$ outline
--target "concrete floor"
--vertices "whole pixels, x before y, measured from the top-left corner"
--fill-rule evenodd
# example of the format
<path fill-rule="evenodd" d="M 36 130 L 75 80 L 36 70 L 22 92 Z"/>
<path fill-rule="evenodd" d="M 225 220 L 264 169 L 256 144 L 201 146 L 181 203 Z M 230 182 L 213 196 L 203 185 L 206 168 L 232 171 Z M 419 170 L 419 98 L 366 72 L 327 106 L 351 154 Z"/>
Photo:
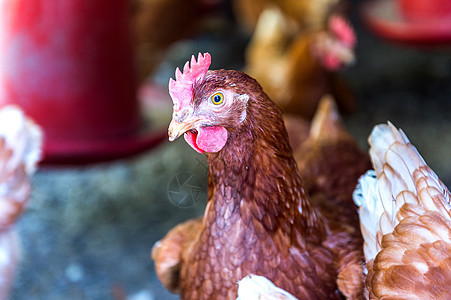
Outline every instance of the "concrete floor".
<path fill-rule="evenodd" d="M 205 158 L 194 151 L 182 140 L 172 143 L 164 142 L 156 148 L 135 157 L 92 166 L 55 168 L 42 167 L 33 178 L 34 190 L 27 210 L 20 219 L 17 227 L 22 239 L 23 249 L 22 258 L 11 298 L 16 300 L 41 299 L 55 300 L 90 299 L 124 299 L 123 294 L 130 299 L 177 299 L 178 297 L 167 292 L 157 281 L 149 255 L 152 245 L 171 228 L 184 220 L 201 214 L 205 204 L 206 177 Z M 363 149 L 367 149 L 366 139 L 373 125 L 390 120 L 397 126 L 402 128 L 429 164 L 449 187 L 451 183 L 451 94 L 451 52 L 446 50 L 423 50 L 387 43 L 373 36 L 355 19 L 358 34 L 357 63 L 343 74 L 357 95 L 359 107 L 356 113 L 344 118 L 349 130 L 358 140 Z M 176 46 L 168 56 L 176 58 L 163 66 L 157 78 L 164 83 L 174 73 L 174 64 L 180 66 L 193 53 L 208 50 L 214 58 L 220 56 L 225 68 L 239 68 L 242 61 L 223 49 L 228 41 L 210 37 L 185 42 Z M 192 184 L 198 186 L 197 193 L 181 204 L 174 194 L 177 181 L 190 178 Z"/>

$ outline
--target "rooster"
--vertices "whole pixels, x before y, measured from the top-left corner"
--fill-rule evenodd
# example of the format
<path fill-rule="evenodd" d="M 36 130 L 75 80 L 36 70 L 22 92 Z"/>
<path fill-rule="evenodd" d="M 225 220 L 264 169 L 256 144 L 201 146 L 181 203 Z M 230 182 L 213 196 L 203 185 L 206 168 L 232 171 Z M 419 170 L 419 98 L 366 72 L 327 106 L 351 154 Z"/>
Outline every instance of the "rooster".
<path fill-rule="evenodd" d="M 173 117 L 168 130 L 170 142 L 183 135 L 188 144 L 199 153 L 206 153 L 209 169 L 209 186 L 207 207 L 202 220 L 189 221 L 176 227 L 175 237 L 170 240 L 171 231 L 165 239 L 177 242 L 174 246 L 178 254 L 178 262 L 173 261 L 175 256 L 171 253 L 171 261 L 165 271 L 161 266 L 166 263 L 164 259 L 164 243 L 157 243 L 152 252 L 159 278 L 165 278 L 163 284 L 172 283 L 171 289 L 180 292 L 182 299 L 234 299 L 237 295 L 237 281 L 250 274 L 263 275 L 279 287 L 299 298 L 310 299 L 341 299 L 336 283 L 341 271 L 352 269 L 348 259 L 342 259 L 355 249 L 355 244 L 341 240 L 350 241 L 354 236 L 355 229 L 339 227 L 335 229 L 336 221 L 329 223 L 321 207 L 312 202 L 305 189 L 290 146 L 280 109 L 270 100 L 256 80 L 239 71 L 216 70 L 209 71 L 211 56 L 207 53 L 186 63 L 183 72 L 176 70 L 176 80 L 170 79 L 169 90 L 174 103 Z M 351 198 L 347 208 L 354 210 Z M 183 227 L 196 231 L 184 232 Z M 338 244 L 344 249 L 334 249 Z"/>
<path fill-rule="evenodd" d="M 7 299 L 8 294 L 14 277 L 15 269 L 19 259 L 20 249 L 17 235 L 14 229 L 14 223 L 23 210 L 25 206 L 29 196 L 31 188 L 29 180 L 29 176 L 34 172 L 41 155 L 41 131 L 34 123 L 27 119 L 17 107 L 12 106 L 8 106 L 0 109 L 0 163 L 1 167 L 0 174 L 0 280 L 0 299 Z"/>
<path fill-rule="evenodd" d="M 255 31 L 246 51 L 246 72 L 257 80 L 268 94 L 284 111 L 302 116 L 307 119 L 311 119 L 317 108 L 318 102 L 324 94 L 329 93 L 334 96 L 340 108 L 345 111 L 352 111 L 355 105 L 355 101 L 351 91 L 335 73 L 354 62 L 354 49 L 356 42 L 356 38 L 352 28 L 342 16 L 332 14 L 327 20 L 327 27 L 320 30 L 308 30 L 297 32 L 293 37 L 289 30 L 289 26 L 281 11 L 275 8 L 269 8 L 262 13 Z"/>
<path fill-rule="evenodd" d="M 404 133 L 389 123 L 375 126 L 369 138 L 370 154 L 374 170 L 368 171 L 359 181 L 359 185 L 354 193 L 354 200 L 359 207 L 360 221 L 364 242 L 364 253 L 367 264 L 366 297 L 372 299 L 451 299 L 451 216 L 450 193 L 448 189 L 428 166 Z"/>

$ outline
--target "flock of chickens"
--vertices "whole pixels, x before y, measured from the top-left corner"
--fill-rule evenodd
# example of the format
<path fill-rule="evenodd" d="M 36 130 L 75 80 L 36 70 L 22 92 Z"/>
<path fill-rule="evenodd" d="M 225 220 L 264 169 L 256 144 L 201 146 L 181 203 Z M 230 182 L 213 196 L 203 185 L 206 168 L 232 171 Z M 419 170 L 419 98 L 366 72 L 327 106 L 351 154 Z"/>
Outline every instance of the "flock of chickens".
<path fill-rule="evenodd" d="M 168 133 L 171 141 L 183 135 L 188 144 L 197 152 L 206 154 L 209 168 L 207 205 L 204 216 L 178 225 L 153 247 L 152 253 L 158 278 L 170 291 L 179 293 L 183 299 L 451 299 L 451 215 L 450 192 L 425 162 L 403 132 L 390 123 L 375 126 L 369 137 L 369 156 L 361 151 L 342 123 L 339 111 L 353 111 L 354 101 L 352 93 L 334 72 L 354 61 L 355 34 L 344 16 L 342 1 L 236 0 L 235 8 L 243 23 L 253 34 L 247 50 L 245 71 L 210 70 L 211 56 L 207 53 L 191 58 L 168 84 L 174 107 Z M 26 118 L 18 107 L 3 107 L 0 111 L 0 298 L 5 299 L 11 286 L 20 246 L 13 224 L 23 210 L 31 191 L 29 178 L 35 170 L 41 155 L 42 134 L 38 126 Z M 200 11 L 216 1 L 196 0 L 190 8 Z M 140 0 L 140 5 L 156 7 L 158 1 Z M 139 51 L 148 52 L 152 45 L 144 42 Z M 153 60 L 142 73 L 146 74 L 155 66 Z M 143 23 L 149 22 L 143 13 L 136 19 Z M 170 0 L 166 5 L 176 5 L 184 1 Z M 186 25 L 193 20 L 178 19 Z"/>

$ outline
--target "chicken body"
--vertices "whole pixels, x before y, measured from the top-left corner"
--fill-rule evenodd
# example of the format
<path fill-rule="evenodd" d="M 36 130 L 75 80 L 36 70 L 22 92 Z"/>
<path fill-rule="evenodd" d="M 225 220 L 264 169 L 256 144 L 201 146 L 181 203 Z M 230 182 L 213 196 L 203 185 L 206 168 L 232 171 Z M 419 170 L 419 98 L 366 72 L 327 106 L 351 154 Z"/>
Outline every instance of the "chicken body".
<path fill-rule="evenodd" d="M 354 250 L 354 246 L 337 252 L 334 238 L 349 240 L 355 235 L 348 230 L 341 232 L 332 230 L 320 207 L 312 203 L 305 189 L 292 152 L 279 108 L 272 102 L 255 80 L 241 72 L 220 70 L 210 71 L 200 75 L 199 65 L 209 65 L 209 54 L 186 65 L 183 74 L 176 72 L 176 81 L 171 81 L 170 88 L 174 103 L 174 112 L 169 131 L 170 141 L 184 133 L 187 141 L 197 152 L 206 152 L 209 168 L 209 197 L 201 228 L 192 242 L 181 251 L 179 281 L 182 299 L 234 299 L 237 295 L 237 282 L 249 274 L 263 275 L 279 287 L 299 298 L 314 299 L 341 299 L 337 288 L 337 277 L 342 268 L 334 262 L 343 260 L 340 256 Z"/>
<path fill-rule="evenodd" d="M 361 251 L 362 239 L 358 229 L 359 223 L 358 216 L 350 206 L 352 199 L 352 194 L 360 176 L 371 167 L 369 157 L 360 150 L 356 142 L 345 129 L 333 100 L 330 96 L 324 96 L 320 103 L 318 110 L 313 119 L 311 126 L 310 135 L 298 148 L 294 153 L 300 172 L 307 190 L 311 196 L 312 202 L 319 206 L 333 233 L 326 243 L 332 249 L 336 250 L 335 257 L 341 258 L 334 262 L 340 271 L 337 281 L 338 287 L 345 297 L 349 299 L 361 299 L 362 295 L 364 278 L 363 269 L 363 256 Z M 243 299 L 261 299 L 257 297 L 270 299 L 276 295 L 281 299 L 292 299 L 285 295 L 283 290 L 254 276 L 240 282 L 241 293 L 251 294 Z M 340 236 L 340 232 L 348 232 L 345 236 Z"/>
<path fill-rule="evenodd" d="M 26 119 L 22 112 L 16 107 L 9 106 L 0 109 L 0 227 L 0 299 L 7 299 L 14 277 L 15 271 L 20 255 L 20 246 L 18 236 L 14 228 L 14 224 L 16 220 L 22 212 L 27 202 L 31 189 L 29 177 L 34 171 L 38 160 L 40 159 L 41 135 L 40 129 L 30 121 Z"/>
<path fill-rule="evenodd" d="M 352 194 L 360 176 L 372 167 L 368 155 L 361 151 L 355 140 L 347 131 L 341 119 L 334 101 L 331 96 L 324 96 L 320 102 L 318 110 L 313 119 L 309 137 L 294 153 L 295 158 L 302 178 L 313 202 L 321 208 L 324 217 L 333 233 L 327 242 L 330 248 L 336 250 L 335 257 L 339 258 L 335 263 L 340 272 L 337 282 L 340 290 L 348 299 L 361 299 L 363 288 L 363 269 L 362 265 L 363 259 L 361 248 L 363 241 L 360 233 L 358 216 L 355 212 L 356 208 L 352 203 Z M 343 231 L 347 234 L 342 236 Z"/>
<path fill-rule="evenodd" d="M 360 219 L 363 237 L 365 241 L 364 248 L 365 258 L 367 262 L 366 297 L 370 299 L 451 299 L 450 285 L 451 279 L 451 216 L 450 193 L 448 189 L 428 166 L 404 133 L 389 123 L 376 126 L 369 137 L 370 154 L 374 169 L 361 178 L 359 185 L 354 194 L 354 200 L 360 207 Z"/>
<path fill-rule="evenodd" d="M 346 203 L 352 202 L 352 194 L 360 176 L 371 168 L 369 157 L 360 150 L 355 140 L 346 129 L 342 121 L 334 100 L 330 95 L 326 95 L 321 100 L 319 104 L 318 109 L 312 121 L 310 132 L 308 139 L 299 146 L 294 152 L 294 156 L 297 162 L 301 175 L 311 195 L 318 193 L 323 193 L 330 194 L 333 198 Z M 354 214 L 352 218 L 358 222 L 358 215 Z"/>

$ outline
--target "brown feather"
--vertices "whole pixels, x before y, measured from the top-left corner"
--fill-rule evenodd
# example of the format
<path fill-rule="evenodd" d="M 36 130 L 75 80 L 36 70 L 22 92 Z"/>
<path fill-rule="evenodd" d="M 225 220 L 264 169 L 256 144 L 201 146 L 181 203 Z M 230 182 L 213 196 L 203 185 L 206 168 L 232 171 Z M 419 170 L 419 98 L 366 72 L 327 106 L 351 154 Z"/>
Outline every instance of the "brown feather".
<path fill-rule="evenodd" d="M 451 276 L 451 244 L 436 238 L 431 237 L 429 233 L 441 230 L 451 232 L 451 222 L 436 212 L 429 211 L 421 215 L 411 215 L 400 222 L 393 233 L 384 236 L 382 240 L 382 249 L 368 269 L 371 274 L 367 280 L 367 286 L 370 291 L 371 299 L 380 299 L 389 295 L 395 296 L 399 299 L 406 299 L 414 296 L 420 299 L 449 299 L 451 295 L 449 288 Z"/>
<path fill-rule="evenodd" d="M 191 243 L 201 227 L 201 219 L 193 219 L 178 225 L 169 232 L 166 235 L 162 240 L 157 242 L 153 247 L 151 253 L 151 257 L 155 262 L 155 268 L 156 274 L 163 285 L 170 291 L 175 293 L 179 291 L 180 284 L 179 279 L 180 264 L 182 260 L 181 256 L 188 243 Z"/>

